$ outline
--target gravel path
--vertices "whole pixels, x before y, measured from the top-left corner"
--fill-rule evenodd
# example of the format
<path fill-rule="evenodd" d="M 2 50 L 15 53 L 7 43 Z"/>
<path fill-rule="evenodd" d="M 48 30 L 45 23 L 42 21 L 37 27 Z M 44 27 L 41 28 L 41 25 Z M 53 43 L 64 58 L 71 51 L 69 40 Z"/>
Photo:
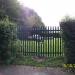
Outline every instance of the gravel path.
<path fill-rule="evenodd" d="M 49 67 L 46 68 L 42 67 L 44 68 L 36 67 L 38 68 L 34 67 L 26 66 L 22 65 L 24 66 L 0 66 L 0 75 L 75 75 L 75 74 L 72 74 L 61 71 L 61 69 L 59 68 L 47 68 Z"/>

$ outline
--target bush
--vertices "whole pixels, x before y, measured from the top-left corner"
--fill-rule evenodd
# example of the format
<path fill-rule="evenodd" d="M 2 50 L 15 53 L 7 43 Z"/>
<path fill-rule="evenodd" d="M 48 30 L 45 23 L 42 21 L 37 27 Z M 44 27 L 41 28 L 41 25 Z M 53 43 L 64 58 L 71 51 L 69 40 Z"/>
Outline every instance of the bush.
<path fill-rule="evenodd" d="M 10 63 L 11 61 L 14 57 L 11 55 L 14 55 L 10 52 L 14 51 L 15 54 L 15 50 L 16 51 L 14 47 L 15 47 L 14 44 L 16 41 L 16 25 L 15 24 L 10 22 L 8 18 L 3 19 L 5 20 L 0 21 L 0 62 L 6 64 Z M 14 49 L 13 50 L 13 48 L 14 48 Z"/>
<path fill-rule="evenodd" d="M 63 35 L 62 38 L 63 36 L 64 45 L 64 49 L 66 62 L 68 64 L 75 64 L 75 20 L 73 19 L 69 19 L 65 20 L 64 19 L 61 23 L 60 21 L 60 26 L 62 30 Z"/>

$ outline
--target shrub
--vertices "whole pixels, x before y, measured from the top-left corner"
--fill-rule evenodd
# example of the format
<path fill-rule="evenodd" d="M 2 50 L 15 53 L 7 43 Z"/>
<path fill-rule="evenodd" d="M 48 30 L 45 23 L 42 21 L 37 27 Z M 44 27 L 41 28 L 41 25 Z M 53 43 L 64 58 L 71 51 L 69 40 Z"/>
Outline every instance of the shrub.
<path fill-rule="evenodd" d="M 14 57 L 11 56 L 14 55 L 10 52 L 14 51 L 15 54 L 15 50 L 16 51 L 14 47 L 15 47 L 14 44 L 16 41 L 16 24 L 10 22 L 8 18 L 3 19 L 5 20 L 0 21 L 0 59 L 1 63 L 3 63 L 7 64 L 11 62 L 11 61 Z M 14 49 L 13 50 L 13 48 L 14 48 Z"/>
<path fill-rule="evenodd" d="M 64 45 L 64 49 L 66 62 L 68 64 L 75 64 L 75 20 L 74 19 L 70 19 L 70 18 L 66 20 L 62 20 L 64 21 L 60 22 L 60 26 L 62 30 L 63 35 L 62 38 L 63 36 Z"/>

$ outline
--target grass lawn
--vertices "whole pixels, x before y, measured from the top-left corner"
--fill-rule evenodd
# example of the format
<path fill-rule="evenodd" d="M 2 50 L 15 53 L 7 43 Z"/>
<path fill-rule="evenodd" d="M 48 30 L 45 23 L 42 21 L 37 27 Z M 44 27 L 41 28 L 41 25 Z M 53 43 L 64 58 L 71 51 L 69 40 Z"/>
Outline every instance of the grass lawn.
<path fill-rule="evenodd" d="M 41 61 L 37 61 L 41 59 L 33 59 L 33 57 L 28 56 L 24 56 L 26 57 L 18 58 L 16 59 L 13 64 L 22 65 L 30 66 L 41 67 L 63 67 L 64 61 L 64 57 L 58 57 L 50 58 L 46 58 Z"/>

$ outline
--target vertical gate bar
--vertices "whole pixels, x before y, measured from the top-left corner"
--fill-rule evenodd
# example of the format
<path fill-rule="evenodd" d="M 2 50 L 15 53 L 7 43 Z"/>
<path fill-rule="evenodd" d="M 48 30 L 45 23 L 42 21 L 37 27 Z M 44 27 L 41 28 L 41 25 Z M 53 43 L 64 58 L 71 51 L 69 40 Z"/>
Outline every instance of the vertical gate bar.
<path fill-rule="evenodd" d="M 55 26 L 53 32 L 54 30 L 54 58 L 55 56 Z"/>
<path fill-rule="evenodd" d="M 48 25 L 47 27 L 47 58 L 48 56 Z"/>
<path fill-rule="evenodd" d="M 34 51 L 36 57 L 37 55 L 37 36 L 35 36 L 36 40 L 35 41 L 36 46 L 35 47 L 35 53 Z M 38 28 L 35 28 L 35 32 L 37 33 Z"/>
<path fill-rule="evenodd" d="M 36 33 L 36 37 L 34 38 L 36 38 L 35 45 L 36 43 L 35 48 L 35 54 L 37 57 L 37 39 L 38 39 L 37 35 L 38 31 L 38 27 L 35 28 Z"/>
<path fill-rule="evenodd" d="M 34 42 L 36 41 L 35 37 L 36 33 L 35 34 L 36 28 L 35 26 L 34 29 L 34 35 L 33 40 L 34 38 L 33 45 L 33 51 L 32 55 L 34 55 L 35 51 L 35 50 L 34 47 L 35 49 L 34 44 L 35 46 Z"/>
<path fill-rule="evenodd" d="M 35 46 L 36 36 L 36 32 L 37 28 L 35 26 L 34 28 L 34 38 L 33 36 L 34 40 L 33 45 L 34 49 L 32 50 L 34 50 L 32 54 L 34 57 L 35 53 L 36 49 L 35 51 Z"/>
<path fill-rule="evenodd" d="M 53 27 L 51 27 L 51 37 L 52 35 L 51 43 L 51 47 L 52 53 L 51 54 L 53 58 L 53 30 L 52 32 Z"/>
<path fill-rule="evenodd" d="M 27 51 L 27 42 L 26 44 L 27 39 L 25 37 L 25 53 L 24 54 L 26 57 L 27 53 L 26 54 Z M 26 36 L 26 32 L 25 35 L 23 36 Z"/>
<path fill-rule="evenodd" d="M 42 27 L 42 57 L 43 55 L 43 51 L 44 51 L 43 47 L 44 39 L 43 35 L 44 33 L 44 27 Z"/>
<path fill-rule="evenodd" d="M 60 42 L 59 41 L 60 50 L 59 48 L 60 52 L 60 57 L 61 55 L 61 36 L 59 40 Z M 60 27 L 59 29 L 59 35 L 60 33 Z"/>
<path fill-rule="evenodd" d="M 57 54 L 57 48 L 56 44 L 58 44 L 56 42 L 57 38 L 56 33 L 57 35 L 56 25 L 55 28 L 55 57 Z"/>
<path fill-rule="evenodd" d="M 48 27 L 48 58 L 49 56 L 49 25 Z"/>
<path fill-rule="evenodd" d="M 60 56 L 60 37 L 58 37 L 58 56 Z M 59 32 L 59 26 L 58 28 L 58 34 Z"/>
<path fill-rule="evenodd" d="M 53 58 L 54 56 L 54 26 L 52 30 L 53 30 Z"/>
<path fill-rule="evenodd" d="M 57 56 L 59 56 L 59 44 L 58 46 L 59 41 L 59 37 L 57 37 Z M 58 28 L 57 26 L 57 33 L 59 33 Z"/>
<path fill-rule="evenodd" d="M 38 57 L 39 46 L 38 48 L 38 40 L 37 42 L 37 51 L 36 52 Z M 38 32 L 40 35 L 40 31 L 38 26 L 37 34 Z M 37 37 L 36 37 L 37 39 L 39 38 Z"/>
<path fill-rule="evenodd" d="M 41 33 L 42 31 L 41 38 L 41 55 L 42 57 L 43 50 L 42 43 L 43 39 L 42 38 L 43 30 L 43 26 L 41 26 Z"/>
<path fill-rule="evenodd" d="M 51 25 L 49 30 L 50 38 L 50 58 L 52 55 L 52 46 L 51 43 L 52 45 L 51 41 L 52 40 L 51 36 L 52 38 L 51 33 Z"/>
<path fill-rule="evenodd" d="M 34 53 L 34 37 L 33 39 L 34 35 L 33 37 L 34 33 L 33 35 L 35 28 L 34 30 L 34 26 L 32 30 L 33 31 L 32 34 L 32 47 L 31 56 L 32 56 L 33 51 Z"/>
<path fill-rule="evenodd" d="M 32 55 L 33 57 L 35 52 L 34 45 L 35 40 L 36 42 L 35 38 L 35 34 L 36 28 L 34 26 L 33 35 L 33 48 Z"/>
<path fill-rule="evenodd" d="M 35 27 L 35 32 L 36 32 L 35 36 L 36 34 L 35 39 L 36 39 L 35 42 L 35 46 L 34 44 L 35 48 L 34 51 L 34 55 L 37 55 L 37 48 L 36 44 L 37 40 L 37 27 Z"/>
<path fill-rule="evenodd" d="M 44 48 L 44 35 L 43 37 L 44 33 L 44 28 L 43 26 L 43 30 L 42 39 L 42 51 L 43 49 L 42 54 L 43 58 L 44 56 L 43 57 Z"/>
<path fill-rule="evenodd" d="M 46 56 L 48 57 L 48 27 L 47 25 L 47 29 L 46 32 L 47 30 L 46 35 L 46 47 L 45 52 L 47 52 Z"/>
<path fill-rule="evenodd" d="M 32 35 L 31 37 L 32 33 L 32 29 L 30 29 L 29 37 L 30 35 L 29 42 L 29 56 L 31 56 L 31 39 Z"/>
<path fill-rule="evenodd" d="M 55 27 L 52 28 L 54 28 L 53 32 L 54 30 L 54 58 L 55 56 Z"/>
<path fill-rule="evenodd" d="M 57 37 L 57 56 L 59 56 L 59 43 L 58 45 L 59 41 L 59 37 Z M 57 32 L 59 35 L 58 26 L 57 28 Z"/>
<path fill-rule="evenodd" d="M 41 46 L 41 37 L 40 35 L 39 41 L 39 45 L 40 47 L 39 52 L 39 56 L 41 56 L 41 49 L 42 51 Z M 40 33 L 42 33 L 42 27 L 40 27 Z"/>
<path fill-rule="evenodd" d="M 28 37 L 28 53 L 30 57 L 30 41 Z M 30 29 L 29 32 L 28 36 L 30 36 Z"/>
<path fill-rule="evenodd" d="M 33 45 L 33 57 L 36 53 L 35 44 L 36 40 L 37 42 L 36 37 L 37 37 L 36 34 L 37 29 L 38 28 L 34 27 L 34 33 L 33 40 L 34 38 Z"/>
<path fill-rule="evenodd" d="M 58 37 L 58 54 L 60 57 L 60 37 Z M 58 29 L 58 34 L 60 31 L 59 30 L 59 26 Z"/>
<path fill-rule="evenodd" d="M 27 45 L 26 43 L 27 47 L 27 53 L 26 51 L 28 57 L 28 38 L 26 41 Z M 27 37 L 28 35 L 28 29 L 27 31 Z"/>
<path fill-rule="evenodd" d="M 28 37 L 29 45 L 29 57 L 30 55 L 30 39 Z M 29 37 L 31 34 L 32 33 L 29 33 Z M 31 31 L 31 30 L 30 29 L 30 31 Z"/>
<path fill-rule="evenodd" d="M 58 42 L 59 50 L 59 57 L 60 55 L 60 36 L 59 39 L 59 44 Z M 58 28 L 58 33 L 59 31 L 59 26 Z"/>
<path fill-rule="evenodd" d="M 43 42 L 42 44 L 43 38 L 42 40 L 43 29 L 43 25 L 41 28 L 42 31 L 41 36 L 41 56 L 42 58 L 43 47 L 42 48 Z"/>
<path fill-rule="evenodd" d="M 61 38 L 59 36 L 59 53 L 61 57 L 61 48 L 60 50 L 61 45 L 60 47 L 61 43 L 60 45 L 61 39 L 60 41 Z M 59 35 L 60 33 L 60 27 L 59 29 Z"/>
<path fill-rule="evenodd" d="M 44 53 L 45 53 L 44 50 L 44 32 L 45 28 L 43 26 L 43 50 L 42 54 L 43 54 L 42 56 L 44 57 Z"/>
<path fill-rule="evenodd" d="M 39 48 L 38 45 L 39 47 L 38 39 L 37 41 L 37 51 L 36 52 L 38 57 Z M 40 33 L 40 30 L 38 26 L 37 33 L 41 34 Z M 38 38 L 36 35 L 37 40 Z"/>
<path fill-rule="evenodd" d="M 36 47 L 35 52 L 35 56 L 37 56 L 37 41 L 36 39 Z M 36 28 L 36 34 L 37 34 L 38 28 Z M 37 36 L 35 38 L 37 39 Z"/>
<path fill-rule="evenodd" d="M 26 56 L 26 38 L 25 38 L 24 45 L 24 56 Z M 25 35 L 24 33 L 24 38 L 25 36 Z"/>
<path fill-rule="evenodd" d="M 29 29 L 28 31 L 27 40 L 27 44 L 28 48 L 27 46 L 28 50 L 27 48 L 28 54 L 29 57 L 29 42 L 28 38 L 29 34 Z"/>

